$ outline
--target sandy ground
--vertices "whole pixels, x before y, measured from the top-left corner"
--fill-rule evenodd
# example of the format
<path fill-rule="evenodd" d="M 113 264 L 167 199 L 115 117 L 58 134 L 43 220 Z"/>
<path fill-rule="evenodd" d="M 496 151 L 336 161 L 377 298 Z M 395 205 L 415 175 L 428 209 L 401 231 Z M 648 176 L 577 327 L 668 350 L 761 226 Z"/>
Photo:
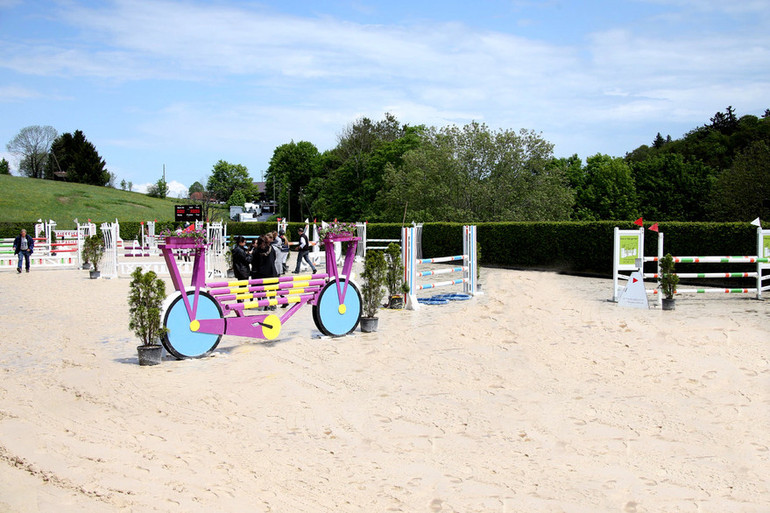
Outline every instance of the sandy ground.
<path fill-rule="evenodd" d="M 770 303 L 736 296 L 680 298 L 675 311 L 623 309 L 610 302 L 612 281 L 543 273 L 483 269 L 484 295 L 468 301 L 410 311 L 381 311 L 379 332 L 336 339 L 321 339 L 307 307 L 288 322 L 274 342 L 226 337 L 211 358 L 179 361 L 167 357 L 159 367 L 137 366 L 136 341 L 127 326 L 127 279 L 89 280 L 86 271 L 0 272 L 0 307 L 4 334 L 0 359 L 0 512 L 124 511 L 377 512 L 769 512 L 770 500 Z"/>

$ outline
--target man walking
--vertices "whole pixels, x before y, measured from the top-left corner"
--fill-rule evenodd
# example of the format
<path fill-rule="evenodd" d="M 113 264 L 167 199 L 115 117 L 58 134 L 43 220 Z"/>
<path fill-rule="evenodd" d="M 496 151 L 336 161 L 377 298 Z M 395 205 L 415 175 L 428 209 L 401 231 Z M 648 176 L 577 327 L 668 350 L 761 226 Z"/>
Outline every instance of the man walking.
<path fill-rule="evenodd" d="M 32 237 L 28 235 L 25 229 L 22 229 L 19 236 L 15 238 L 13 246 L 14 250 L 14 254 L 18 254 L 18 262 L 17 273 L 22 273 L 22 262 L 24 261 L 26 265 L 26 273 L 30 272 L 30 256 L 33 251 L 34 241 Z"/>
<path fill-rule="evenodd" d="M 298 230 L 299 236 L 299 242 L 298 251 L 297 262 L 294 274 L 298 274 L 300 272 L 300 268 L 302 260 L 304 259 L 312 269 L 312 273 L 314 274 L 317 272 L 315 267 L 310 260 L 308 255 L 310 248 L 309 241 L 307 237 L 304 232 L 304 228 L 300 227 Z"/>

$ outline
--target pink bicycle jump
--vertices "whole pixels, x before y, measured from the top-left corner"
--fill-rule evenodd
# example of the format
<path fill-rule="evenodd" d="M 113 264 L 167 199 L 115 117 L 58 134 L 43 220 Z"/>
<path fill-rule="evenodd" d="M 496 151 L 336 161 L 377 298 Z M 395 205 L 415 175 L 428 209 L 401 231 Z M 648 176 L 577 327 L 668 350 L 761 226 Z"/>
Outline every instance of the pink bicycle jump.
<path fill-rule="evenodd" d="M 361 295 L 355 284 L 349 280 L 359 237 L 335 234 L 325 238 L 326 272 L 264 279 L 205 282 L 205 242 L 183 237 L 168 237 L 164 243 L 159 245 L 169 270 L 175 291 L 165 299 L 161 315 L 167 332 L 162 339 L 162 344 L 169 353 L 180 359 L 202 357 L 211 353 L 218 345 L 223 335 L 229 335 L 272 340 L 279 336 L 282 325 L 306 304 L 312 305 L 312 315 L 316 326 L 323 334 L 334 337 L 343 336 L 355 330 L 359 323 L 362 309 Z M 174 255 L 174 249 L 194 252 L 194 262 L 190 287 L 185 287 Z M 338 273 L 334 242 L 348 242 L 342 272 Z M 279 316 L 274 313 L 255 309 L 274 305 L 286 305 L 286 311 Z"/>

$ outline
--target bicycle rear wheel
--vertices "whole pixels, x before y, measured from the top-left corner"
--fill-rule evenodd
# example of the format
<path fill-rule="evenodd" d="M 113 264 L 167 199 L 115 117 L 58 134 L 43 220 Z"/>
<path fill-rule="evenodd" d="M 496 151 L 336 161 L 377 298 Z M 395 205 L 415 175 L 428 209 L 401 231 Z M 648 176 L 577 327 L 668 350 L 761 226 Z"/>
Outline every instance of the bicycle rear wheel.
<path fill-rule="evenodd" d="M 327 336 L 338 337 L 346 335 L 354 331 L 359 323 L 362 310 L 362 302 L 360 292 L 354 283 L 348 282 L 346 278 L 340 278 L 340 286 L 344 291 L 346 283 L 345 301 L 341 303 L 337 288 L 337 281 L 331 281 L 324 286 L 320 292 L 317 303 L 312 307 L 313 319 L 318 329 Z"/>

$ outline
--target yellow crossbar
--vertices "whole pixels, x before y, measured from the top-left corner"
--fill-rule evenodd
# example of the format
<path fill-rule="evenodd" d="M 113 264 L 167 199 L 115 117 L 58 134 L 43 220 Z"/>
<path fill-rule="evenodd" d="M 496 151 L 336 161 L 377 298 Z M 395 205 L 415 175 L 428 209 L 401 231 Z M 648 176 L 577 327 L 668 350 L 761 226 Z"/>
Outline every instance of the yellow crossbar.
<path fill-rule="evenodd" d="M 266 306 L 258 304 L 260 301 L 264 301 L 264 298 L 259 300 L 255 300 L 244 302 L 244 309 L 250 309 L 257 308 L 261 306 Z M 287 303 L 285 304 L 297 303 L 301 301 L 301 297 L 296 296 L 294 297 L 287 297 Z M 269 299 L 269 306 L 274 306 L 278 305 L 278 301 L 275 299 Z"/>

